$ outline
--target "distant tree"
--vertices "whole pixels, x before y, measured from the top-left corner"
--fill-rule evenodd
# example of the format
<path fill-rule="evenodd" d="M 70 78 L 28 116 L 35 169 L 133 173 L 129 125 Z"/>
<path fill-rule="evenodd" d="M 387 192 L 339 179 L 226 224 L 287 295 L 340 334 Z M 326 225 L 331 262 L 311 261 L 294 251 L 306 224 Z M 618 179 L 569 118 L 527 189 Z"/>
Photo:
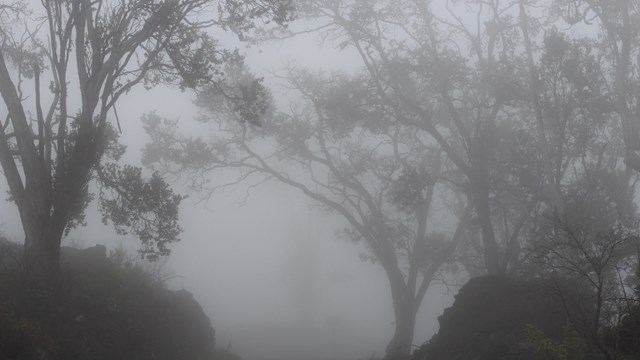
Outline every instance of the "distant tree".
<path fill-rule="evenodd" d="M 594 49 L 606 60 L 607 68 L 606 78 L 609 85 L 608 92 L 615 101 L 615 110 L 619 117 L 620 126 L 624 129 L 625 158 L 625 164 L 636 171 L 640 171 L 640 127 L 637 120 L 640 115 L 639 98 L 640 94 L 637 90 L 640 85 L 640 21 L 640 8 L 637 2 L 632 0 L 611 1 L 601 0 L 559 0 L 554 3 L 556 12 L 570 28 L 581 26 L 589 31 L 580 31 L 581 35 L 593 42 Z"/>
<path fill-rule="evenodd" d="M 443 2 L 413 1 L 337 1 L 307 0 L 300 5 L 301 17 L 313 19 L 314 28 L 301 31 L 317 31 L 341 48 L 349 48 L 357 53 L 377 95 L 377 103 L 401 123 L 429 135 L 440 147 L 455 171 L 458 190 L 466 195 L 474 209 L 480 244 L 475 251 L 483 257 L 483 270 L 490 274 L 507 274 L 518 266 L 524 241 L 535 231 L 537 214 L 548 211 L 563 213 L 567 186 L 582 162 L 597 159 L 599 152 L 606 151 L 606 167 L 613 169 L 620 165 L 619 143 L 622 135 L 615 117 L 615 96 L 611 93 L 607 59 L 600 56 L 593 41 L 565 34 L 553 27 L 563 22 L 557 11 L 558 2 L 535 3 L 550 11 L 537 11 L 531 2 L 522 0 L 501 1 Z"/>
<path fill-rule="evenodd" d="M 325 37 L 332 39 L 342 48 L 351 48 L 359 55 L 380 107 L 394 116 L 395 121 L 428 135 L 442 150 L 448 159 L 458 190 L 468 198 L 475 214 L 474 224 L 479 232 L 480 247 L 475 252 L 482 255 L 482 270 L 495 275 L 507 273 L 517 254 L 522 231 L 541 199 L 541 182 L 545 179 L 537 169 L 543 159 L 531 123 L 524 121 L 517 107 L 518 103 L 529 98 L 526 84 L 523 80 L 523 60 L 518 52 L 520 44 L 517 31 L 518 10 L 511 2 L 450 2 L 440 3 L 420 1 L 310 1 L 301 4 L 301 13 L 321 24 L 319 28 Z"/>
<path fill-rule="evenodd" d="M 617 323 L 605 329 L 603 339 L 605 345 L 616 353 L 631 358 L 640 354 L 640 246 L 636 255 L 636 272 L 635 277 L 630 284 L 633 288 L 631 293 L 624 293 L 621 303 L 622 304 Z"/>
<path fill-rule="evenodd" d="M 556 224 L 557 228 L 547 242 L 536 249 L 541 256 L 540 264 L 550 272 L 549 276 L 555 281 L 558 298 L 564 305 L 569 319 L 574 327 L 593 348 L 598 349 L 606 358 L 615 359 L 619 351 L 614 347 L 607 346 L 603 334 L 604 330 L 616 327 L 627 307 L 625 303 L 633 300 L 627 294 L 626 283 L 634 254 L 630 249 L 637 245 L 637 236 L 625 229 L 612 230 L 595 233 L 588 230 L 573 227 L 567 223 Z M 581 296 L 573 296 L 577 291 Z"/>
<path fill-rule="evenodd" d="M 347 238 L 365 243 L 370 252 L 362 256 L 380 265 L 384 270 L 389 283 L 395 318 L 395 333 L 387 348 L 389 358 L 403 358 L 409 354 L 413 341 L 416 316 L 429 286 L 446 268 L 459 244 L 465 236 L 470 219 L 470 210 L 464 197 L 450 190 L 442 164 L 444 156 L 437 146 L 411 128 L 390 120 L 390 116 L 372 100 L 371 83 L 360 77 L 334 76 L 318 76 L 293 71 L 290 78 L 291 87 L 299 92 L 304 100 L 293 105 L 289 113 L 280 113 L 263 119 L 258 128 L 240 120 L 230 122 L 220 116 L 222 107 L 226 107 L 228 116 L 238 116 L 214 88 L 198 99 L 204 110 L 202 120 L 213 123 L 217 131 L 211 141 L 200 137 L 179 137 L 173 122 L 151 115 L 144 120 L 153 142 L 145 148 L 144 161 L 161 171 L 187 176 L 195 190 L 211 191 L 229 184 L 216 185 L 207 182 L 213 170 L 235 168 L 241 172 L 232 185 L 251 177 L 258 183 L 272 178 L 301 192 L 319 206 L 340 216 L 348 224 L 343 233 Z"/>
<path fill-rule="evenodd" d="M 117 143 L 118 115 L 115 108 L 120 98 L 138 85 L 149 87 L 162 84 L 175 85 L 183 89 L 199 89 L 202 85 L 224 87 L 223 64 L 241 64 L 241 59 L 236 52 L 223 50 L 205 30 L 210 26 L 240 32 L 249 31 L 259 20 L 285 22 L 290 15 L 288 3 L 276 1 L 144 0 L 121 1 L 101 0 L 45 0 L 31 8 L 27 1 L 17 0 L 12 3 L 0 5 L 0 93 L 3 99 L 5 115 L 0 128 L 0 163 L 9 187 L 11 198 L 18 210 L 25 234 L 25 252 L 28 266 L 38 277 L 50 279 L 58 270 L 60 242 L 65 232 L 83 222 L 84 209 L 94 196 L 89 193 L 90 183 L 95 180 L 100 185 L 99 202 L 104 222 L 111 221 L 118 232 L 132 231 L 144 244 L 143 254 L 150 258 L 168 253 L 168 244 L 177 240 L 181 230 L 178 224 L 178 206 L 182 198 L 174 193 L 157 173 L 146 179 L 140 168 L 117 163 L 125 148 Z"/>
<path fill-rule="evenodd" d="M 582 173 L 575 172 L 576 176 L 564 196 L 565 212 L 561 214 L 545 212 L 539 215 L 537 237 L 530 242 L 525 263 L 539 266 L 537 274 L 553 278 L 558 297 L 565 307 L 569 320 L 591 347 L 598 350 L 607 358 L 614 359 L 620 354 L 616 347 L 607 345 L 607 337 L 602 335 L 610 329 L 616 328 L 624 314 L 629 313 L 634 301 L 629 283 L 637 266 L 637 249 L 640 244 L 635 221 L 637 216 L 633 183 L 628 180 L 635 177 L 632 171 L 611 172 L 601 167 L 604 161 L 597 161 L 588 165 Z M 578 290 L 580 297 L 573 296 Z"/>

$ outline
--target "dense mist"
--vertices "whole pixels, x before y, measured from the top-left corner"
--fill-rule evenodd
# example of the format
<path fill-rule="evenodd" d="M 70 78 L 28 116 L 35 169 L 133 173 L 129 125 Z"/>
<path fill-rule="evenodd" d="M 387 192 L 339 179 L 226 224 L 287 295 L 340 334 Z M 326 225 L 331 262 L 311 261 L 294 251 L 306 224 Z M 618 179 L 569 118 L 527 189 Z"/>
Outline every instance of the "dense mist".
<path fill-rule="evenodd" d="M 182 358 L 227 360 L 628 359 L 640 354 L 640 250 L 636 191 L 640 172 L 640 7 L 633 1 L 310 0 L 277 1 L 149 0 L 5 0 L 0 7 L 0 191 L 7 195 L 0 205 L 0 359 Z"/>

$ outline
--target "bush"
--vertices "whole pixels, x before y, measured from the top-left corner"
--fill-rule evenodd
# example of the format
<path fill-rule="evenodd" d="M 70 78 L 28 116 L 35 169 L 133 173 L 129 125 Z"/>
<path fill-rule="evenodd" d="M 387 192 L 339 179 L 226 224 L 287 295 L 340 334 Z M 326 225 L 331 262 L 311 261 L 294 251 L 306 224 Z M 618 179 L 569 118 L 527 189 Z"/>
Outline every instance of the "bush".
<path fill-rule="evenodd" d="M 563 338 L 559 341 L 554 341 L 550 339 L 538 328 L 530 324 L 527 325 L 526 330 L 527 336 L 533 347 L 533 360 L 581 360 L 585 359 L 586 353 L 586 347 L 584 342 L 574 329 L 568 323 L 565 327 Z"/>
<path fill-rule="evenodd" d="M 36 322 L 17 317 L 14 307 L 7 303 L 0 303 L 0 350 L 0 360 L 32 360 L 45 358 L 57 352 L 58 348 L 53 339 L 44 333 L 40 325 Z"/>
<path fill-rule="evenodd" d="M 112 253 L 109 258 L 105 247 L 99 245 L 88 249 L 62 248 L 60 277 L 55 290 L 42 292 L 25 282 L 20 267 L 0 267 L 0 360 L 109 360 L 113 359 L 160 360 L 240 360 L 237 356 L 226 350 L 216 350 L 214 329 L 202 308 L 188 291 L 169 291 L 160 279 L 163 273 L 161 268 L 154 268 L 158 273 L 151 273 L 125 253 Z"/>

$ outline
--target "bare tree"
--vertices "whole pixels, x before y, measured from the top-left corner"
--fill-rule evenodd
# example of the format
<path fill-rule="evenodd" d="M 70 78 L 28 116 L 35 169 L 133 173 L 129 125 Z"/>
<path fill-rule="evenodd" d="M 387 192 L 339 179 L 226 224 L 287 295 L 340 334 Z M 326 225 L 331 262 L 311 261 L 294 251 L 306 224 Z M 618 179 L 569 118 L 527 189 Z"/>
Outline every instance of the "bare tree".
<path fill-rule="evenodd" d="M 628 179 L 630 172 L 614 173 L 592 167 L 571 185 L 572 190 L 565 198 L 566 211 L 563 215 L 547 213 L 539 232 L 540 237 L 531 243 L 529 262 L 540 267 L 539 272 L 554 279 L 561 300 L 573 325 L 589 343 L 610 359 L 616 358 L 616 350 L 605 345 L 602 330 L 617 326 L 620 319 L 622 301 L 630 298 L 627 294 L 627 280 L 632 277 L 637 264 L 638 234 L 634 227 L 636 211 L 633 201 L 633 185 L 629 185 Z"/>

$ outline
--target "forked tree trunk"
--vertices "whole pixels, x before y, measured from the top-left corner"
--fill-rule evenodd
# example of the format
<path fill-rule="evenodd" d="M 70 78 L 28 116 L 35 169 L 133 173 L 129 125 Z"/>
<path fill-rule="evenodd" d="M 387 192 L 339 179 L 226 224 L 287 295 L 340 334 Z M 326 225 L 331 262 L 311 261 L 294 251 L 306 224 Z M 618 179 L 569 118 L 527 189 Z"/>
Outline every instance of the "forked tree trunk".
<path fill-rule="evenodd" d="M 68 223 L 71 204 L 77 203 L 82 200 L 84 184 L 77 182 L 70 182 L 73 178 L 58 179 L 55 190 L 50 190 L 53 186 L 46 175 L 35 179 L 31 179 L 26 187 L 21 201 L 17 204 L 25 236 L 24 259 L 27 271 L 32 280 L 46 286 L 54 286 L 59 272 L 60 251 L 61 241 Z M 83 169 L 81 180 L 87 177 L 90 172 L 90 166 Z"/>
<path fill-rule="evenodd" d="M 54 285 L 59 271 L 59 262 L 61 241 L 71 216 L 73 206 L 83 203 L 86 195 L 84 190 L 90 177 L 94 165 L 99 162 L 103 152 L 98 146 L 104 133 L 95 131 L 90 120 L 86 120 L 80 124 L 79 131 L 80 135 L 73 147 L 68 147 L 67 151 L 71 152 L 71 163 L 64 168 L 58 169 L 57 173 L 66 173 L 52 181 L 43 170 L 40 176 L 30 180 L 29 185 L 25 189 L 23 201 L 18 206 L 25 235 L 25 261 L 30 273 L 38 282 L 42 282 L 46 285 Z"/>

